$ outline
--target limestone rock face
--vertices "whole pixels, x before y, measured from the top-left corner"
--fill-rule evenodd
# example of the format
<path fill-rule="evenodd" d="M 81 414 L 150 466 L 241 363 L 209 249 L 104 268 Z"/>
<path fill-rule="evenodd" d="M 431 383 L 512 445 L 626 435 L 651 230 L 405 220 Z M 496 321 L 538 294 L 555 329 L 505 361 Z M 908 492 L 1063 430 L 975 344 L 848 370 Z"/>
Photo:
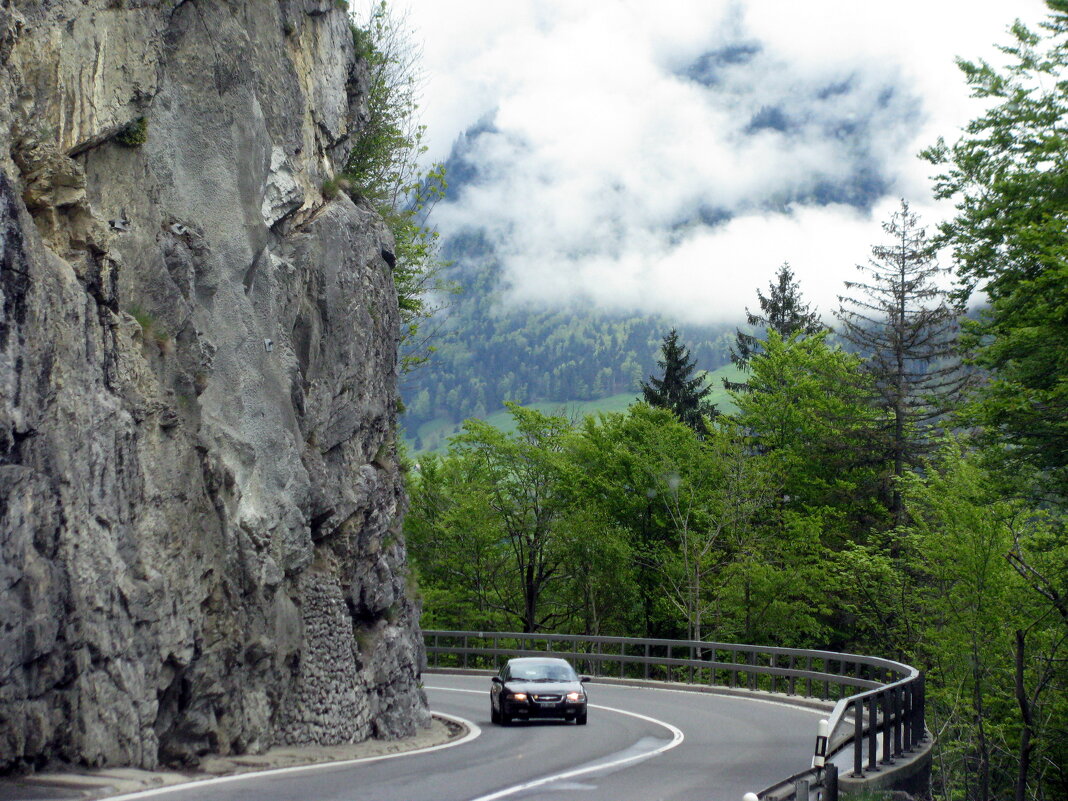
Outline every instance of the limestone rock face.
<path fill-rule="evenodd" d="M 333 0 L 13 0 L 0 4 L 0 382 L 0 771 L 61 761 L 96 766 L 195 762 L 202 753 L 256 752 L 278 743 L 333 743 L 405 735 L 429 720 L 418 679 L 423 657 L 400 529 L 404 499 L 394 443 L 399 317 L 387 254 L 394 247 L 388 231 L 372 209 L 320 192 L 359 133 L 366 77 L 355 56 L 347 15 Z"/>

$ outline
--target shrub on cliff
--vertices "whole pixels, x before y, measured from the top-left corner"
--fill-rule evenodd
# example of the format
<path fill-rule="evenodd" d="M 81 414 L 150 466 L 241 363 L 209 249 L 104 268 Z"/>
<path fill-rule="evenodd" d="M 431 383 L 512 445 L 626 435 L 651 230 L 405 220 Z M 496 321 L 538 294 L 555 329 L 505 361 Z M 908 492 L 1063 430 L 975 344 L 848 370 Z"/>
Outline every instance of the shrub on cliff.
<path fill-rule="evenodd" d="M 437 163 L 424 170 L 419 159 L 427 150 L 423 141 L 426 128 L 418 122 L 418 89 L 421 82 L 420 52 L 414 44 L 404 15 L 392 11 L 383 0 L 369 7 L 365 22 L 351 24 L 357 57 L 365 61 L 369 70 L 368 119 L 348 157 L 343 176 L 353 194 L 373 202 L 390 227 L 396 241 L 393 269 L 403 327 L 402 366 L 406 372 L 425 362 L 432 350 L 419 326 L 436 310 L 434 298 L 439 298 L 449 289 L 440 278 L 441 266 L 437 233 L 428 223 L 429 212 L 446 191 L 444 164 Z"/>

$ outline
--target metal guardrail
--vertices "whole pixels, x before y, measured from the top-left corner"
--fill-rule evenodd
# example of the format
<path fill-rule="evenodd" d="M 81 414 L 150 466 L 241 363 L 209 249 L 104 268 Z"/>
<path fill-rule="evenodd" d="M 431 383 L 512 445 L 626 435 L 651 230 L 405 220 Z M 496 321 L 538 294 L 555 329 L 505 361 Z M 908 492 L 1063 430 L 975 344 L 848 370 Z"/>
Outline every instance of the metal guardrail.
<path fill-rule="evenodd" d="M 509 657 L 549 655 L 568 659 L 581 671 L 595 676 L 670 681 L 762 691 L 837 701 L 828 720 L 826 741 L 817 740 L 817 750 L 829 757 L 852 744 L 854 778 L 892 763 L 926 739 L 924 675 L 909 665 L 881 658 L 827 651 L 698 641 L 506 632 L 446 631 L 424 630 L 424 639 L 430 667 L 498 669 Z M 812 790 L 838 784 L 827 780 L 830 772 L 813 767 L 761 792 L 759 798 L 792 799 L 794 787 L 800 784 Z"/>

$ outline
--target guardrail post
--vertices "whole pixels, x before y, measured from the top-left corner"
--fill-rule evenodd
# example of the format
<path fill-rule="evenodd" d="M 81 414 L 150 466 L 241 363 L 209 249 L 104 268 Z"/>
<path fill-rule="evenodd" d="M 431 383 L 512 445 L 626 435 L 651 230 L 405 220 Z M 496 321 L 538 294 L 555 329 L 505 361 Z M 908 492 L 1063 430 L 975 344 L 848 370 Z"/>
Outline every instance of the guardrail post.
<path fill-rule="evenodd" d="M 875 772 L 879 770 L 877 763 L 877 720 L 878 716 L 877 705 L 877 700 L 875 695 L 870 695 L 867 700 L 868 712 L 868 770 Z"/>
<path fill-rule="evenodd" d="M 757 675 L 755 671 L 748 671 L 748 686 L 750 690 L 756 690 L 756 681 Z M 754 650 L 749 652 L 749 665 L 755 667 L 756 663 L 756 652 Z"/>
<path fill-rule="evenodd" d="M 863 778 L 864 774 L 863 769 L 863 705 L 853 702 L 852 704 L 854 716 L 854 727 L 853 750 L 854 761 L 853 777 L 858 778 Z"/>
<path fill-rule="evenodd" d="M 795 684 L 796 678 L 792 673 L 795 668 L 795 657 L 792 653 L 789 657 L 788 669 L 792 672 L 788 680 L 788 695 L 795 696 Z"/>
<path fill-rule="evenodd" d="M 465 634 L 462 638 L 462 645 L 463 649 L 462 660 L 462 665 L 465 670 L 468 666 L 468 638 Z"/>
<path fill-rule="evenodd" d="M 776 676 L 773 672 L 769 674 L 770 680 L 770 692 L 774 693 L 776 690 Z M 772 669 L 776 667 L 776 659 L 774 653 L 769 655 L 769 665 Z"/>
<path fill-rule="evenodd" d="M 795 801 L 809 801 L 810 797 L 810 784 L 808 779 L 800 779 L 795 782 Z"/>
<path fill-rule="evenodd" d="M 647 681 L 649 679 L 650 669 L 649 659 L 650 657 L 650 646 L 648 642 L 646 642 L 644 648 L 645 661 L 643 666 L 644 668 L 644 677 Z"/>
<path fill-rule="evenodd" d="M 824 788 L 823 801 L 838 801 L 839 797 L 838 786 L 839 771 L 837 766 L 833 764 L 826 765 L 823 783 Z"/>
<path fill-rule="evenodd" d="M 908 752 L 912 751 L 912 740 L 914 705 L 913 690 L 911 682 L 902 687 L 904 712 L 903 719 L 903 747 L 904 751 Z"/>
<path fill-rule="evenodd" d="M 892 703 L 890 693 L 885 691 L 880 694 L 882 699 L 883 713 L 883 718 L 881 727 L 882 741 L 882 760 L 883 764 L 890 765 L 894 763 L 891 752 L 892 718 Z"/>
<path fill-rule="evenodd" d="M 920 673 L 916 680 L 917 694 L 917 710 L 914 721 L 915 729 L 914 742 L 921 742 L 926 739 L 925 716 L 925 674 Z"/>
<path fill-rule="evenodd" d="M 813 693 L 812 688 L 813 686 L 811 677 L 806 677 L 806 695 L 809 697 L 813 697 Z M 813 665 L 813 659 L 811 655 L 806 657 L 806 671 L 811 672 Z"/>
<path fill-rule="evenodd" d="M 895 758 L 900 757 L 902 753 L 902 700 L 899 686 L 892 688 L 894 712 L 893 719 L 894 754 Z"/>

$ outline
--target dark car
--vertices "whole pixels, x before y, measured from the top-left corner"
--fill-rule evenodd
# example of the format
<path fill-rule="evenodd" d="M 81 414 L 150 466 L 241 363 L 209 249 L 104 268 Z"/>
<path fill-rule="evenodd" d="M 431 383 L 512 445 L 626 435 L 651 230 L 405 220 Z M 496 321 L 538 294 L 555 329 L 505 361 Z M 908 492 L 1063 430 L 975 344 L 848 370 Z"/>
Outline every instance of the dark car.
<path fill-rule="evenodd" d="M 491 722 L 507 725 L 516 719 L 561 718 L 583 726 L 587 723 L 587 696 L 583 684 L 589 677 L 579 677 L 565 659 L 532 657 L 511 659 L 491 681 Z"/>

